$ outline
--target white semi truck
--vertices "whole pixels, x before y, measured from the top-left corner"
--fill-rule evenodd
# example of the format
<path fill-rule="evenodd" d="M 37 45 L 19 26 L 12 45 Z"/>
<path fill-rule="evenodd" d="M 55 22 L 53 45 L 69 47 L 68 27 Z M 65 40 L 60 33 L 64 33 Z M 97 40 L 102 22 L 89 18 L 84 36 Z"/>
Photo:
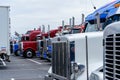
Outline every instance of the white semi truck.
<path fill-rule="evenodd" d="M 6 65 L 4 61 L 6 61 L 4 60 L 11 61 L 9 60 L 10 50 L 10 20 L 9 13 L 10 9 L 9 8 L 11 7 L 7 6 L 0 6 L 0 66 L 5 66 Z"/>
<path fill-rule="evenodd" d="M 107 19 L 104 26 L 106 26 L 106 29 L 105 27 L 103 38 L 104 36 L 103 49 L 103 63 L 100 68 L 99 68 L 92 72 L 91 77 L 90 76 L 91 80 L 119 80 L 120 78 L 119 71 L 118 73 L 119 69 L 119 65 L 118 63 L 120 62 L 119 59 L 120 58 L 118 53 L 119 53 L 120 48 L 119 47 L 119 42 L 120 38 L 118 34 L 120 33 L 120 27 L 119 29 L 120 21 L 120 0 L 118 0 L 118 2 L 113 5 L 112 8 L 109 9 L 109 11 Z M 103 73 L 104 71 L 104 75 Z"/>
<path fill-rule="evenodd" d="M 104 56 L 103 73 L 104 71 L 103 76 L 103 80 L 120 80 L 120 1 L 119 3 L 115 5 L 117 10 L 113 13 L 115 14 L 112 14 L 108 20 L 112 21 L 111 22 L 111 24 L 109 24 L 106 28 L 104 32 Z"/>
<path fill-rule="evenodd" d="M 102 43 L 103 37 L 102 39 L 103 33 L 101 32 L 88 32 L 90 33 L 73 34 L 68 35 L 60 37 L 55 37 L 57 38 L 52 39 L 52 46 L 53 50 L 52 57 L 52 66 L 49 71 L 49 75 L 44 78 L 47 80 L 54 80 L 52 79 L 61 80 L 88 80 L 91 73 L 91 72 L 95 70 L 101 66 L 103 57 L 102 56 Z M 94 42 L 99 41 L 96 43 Z"/>

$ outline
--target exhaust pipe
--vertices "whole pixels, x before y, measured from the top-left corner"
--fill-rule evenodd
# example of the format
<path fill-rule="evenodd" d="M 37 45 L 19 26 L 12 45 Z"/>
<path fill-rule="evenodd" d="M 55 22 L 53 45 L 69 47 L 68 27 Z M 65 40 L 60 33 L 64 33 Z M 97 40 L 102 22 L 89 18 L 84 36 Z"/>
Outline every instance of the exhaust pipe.
<path fill-rule="evenodd" d="M 42 25 L 42 33 L 45 33 L 45 27 L 46 26 Z"/>
<path fill-rule="evenodd" d="M 64 26 L 64 19 L 62 22 L 62 34 L 65 28 L 64 29 L 65 24 Z"/>
<path fill-rule="evenodd" d="M 50 38 L 50 25 L 48 25 L 48 38 Z"/>
<path fill-rule="evenodd" d="M 46 26 L 42 25 L 43 29 L 42 30 L 42 34 L 46 33 L 45 32 L 45 27 Z M 45 36 L 42 36 L 44 41 L 45 37 Z"/>
<path fill-rule="evenodd" d="M 101 26 L 100 25 L 100 14 L 98 12 L 96 15 L 96 21 L 98 30 L 102 30 Z"/>
<path fill-rule="evenodd" d="M 70 28 L 72 28 L 72 24 L 70 23 L 72 23 L 72 19 L 70 17 L 69 22 Z"/>
<path fill-rule="evenodd" d="M 83 13 L 82 15 L 82 23 L 81 24 L 85 23 L 84 22 L 84 17 L 85 17 Z"/>
<path fill-rule="evenodd" d="M 76 26 L 75 25 L 75 17 L 72 17 L 72 27 Z"/>

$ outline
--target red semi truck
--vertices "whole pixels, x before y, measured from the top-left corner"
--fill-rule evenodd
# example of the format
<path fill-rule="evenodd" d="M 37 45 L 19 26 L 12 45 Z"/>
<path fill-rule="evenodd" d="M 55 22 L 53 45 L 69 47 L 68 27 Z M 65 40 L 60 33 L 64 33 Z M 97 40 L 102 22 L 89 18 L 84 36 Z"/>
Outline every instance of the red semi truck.
<path fill-rule="evenodd" d="M 22 39 L 20 44 L 21 56 L 29 58 L 31 58 L 36 55 L 35 52 L 37 50 L 37 46 L 36 35 L 40 34 L 41 32 L 41 30 L 39 29 L 37 30 L 31 30 L 29 33 L 22 36 Z"/>

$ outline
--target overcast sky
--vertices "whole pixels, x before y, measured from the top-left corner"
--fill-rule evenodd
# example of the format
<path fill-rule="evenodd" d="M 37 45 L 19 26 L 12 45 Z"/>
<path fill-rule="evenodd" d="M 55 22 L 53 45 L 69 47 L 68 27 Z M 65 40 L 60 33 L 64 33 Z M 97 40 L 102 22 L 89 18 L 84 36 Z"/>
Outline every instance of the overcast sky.
<path fill-rule="evenodd" d="M 7 5 L 10 6 L 11 12 L 10 10 L 11 24 L 11 32 L 12 34 L 16 31 L 21 34 L 23 34 L 28 30 L 39 27 L 39 26 L 44 25 L 45 25 L 47 29 L 47 27 L 48 23 L 51 27 L 51 29 L 57 28 L 57 27 L 61 25 L 62 20 L 65 20 L 65 24 L 68 24 L 69 22 L 69 17 L 70 19 L 73 15 L 76 19 L 76 24 L 80 24 L 81 22 L 81 14 L 84 13 L 85 15 L 86 16 L 94 11 L 93 7 L 92 6 L 92 1 L 97 8 L 98 8 L 109 2 L 114 1 L 112 0 L 0 0 L 0 5 L 3 6 Z"/>

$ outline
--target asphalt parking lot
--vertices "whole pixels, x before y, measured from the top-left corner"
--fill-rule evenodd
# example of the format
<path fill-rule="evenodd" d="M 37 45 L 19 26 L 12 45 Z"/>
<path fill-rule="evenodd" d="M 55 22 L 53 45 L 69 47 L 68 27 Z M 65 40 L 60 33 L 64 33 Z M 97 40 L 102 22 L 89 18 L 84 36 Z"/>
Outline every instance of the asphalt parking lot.
<path fill-rule="evenodd" d="M 9 63 L 10 62 L 5 63 L 8 65 L 5 67 L 0 67 L 0 80 L 44 80 L 44 76 L 46 75 L 49 68 L 51 64 L 49 64 L 51 63 L 45 60 L 40 60 L 39 58 L 27 59 L 17 56 L 19 57 L 17 57 L 13 55 L 10 57 L 11 62 Z"/>

